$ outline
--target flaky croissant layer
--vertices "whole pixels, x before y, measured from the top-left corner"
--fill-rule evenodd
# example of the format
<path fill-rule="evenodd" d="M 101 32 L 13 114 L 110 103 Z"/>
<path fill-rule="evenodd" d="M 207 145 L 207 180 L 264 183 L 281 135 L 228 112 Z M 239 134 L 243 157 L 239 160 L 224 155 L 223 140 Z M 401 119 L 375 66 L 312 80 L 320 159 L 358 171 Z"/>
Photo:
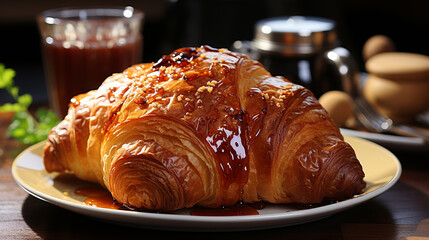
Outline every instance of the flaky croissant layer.
<path fill-rule="evenodd" d="M 319 203 L 326 200 L 340 200 L 349 198 L 362 192 L 365 186 L 363 170 L 350 145 L 344 142 L 338 128 L 310 91 L 281 77 L 273 77 L 257 62 L 244 55 L 221 49 L 219 50 L 205 46 L 197 48 L 183 48 L 163 57 L 156 63 L 138 64 L 106 79 L 98 89 L 77 96 L 71 100 L 68 113 L 64 120 L 51 131 L 44 152 L 44 163 L 48 172 L 72 171 L 78 178 L 98 183 L 107 188 L 118 202 L 140 209 L 168 211 L 196 206 L 211 207 L 229 206 L 241 201 L 248 203 L 263 201 L 274 203 Z"/>

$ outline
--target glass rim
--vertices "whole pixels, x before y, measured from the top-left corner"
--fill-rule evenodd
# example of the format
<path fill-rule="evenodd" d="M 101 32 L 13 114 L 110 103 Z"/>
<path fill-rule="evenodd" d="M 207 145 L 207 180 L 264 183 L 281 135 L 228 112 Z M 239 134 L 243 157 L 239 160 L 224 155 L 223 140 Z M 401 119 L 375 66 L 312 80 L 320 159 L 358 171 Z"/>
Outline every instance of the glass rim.
<path fill-rule="evenodd" d="M 38 20 L 47 24 L 57 24 L 61 22 L 83 22 L 81 21 L 96 22 L 101 20 L 105 21 L 107 20 L 128 19 L 143 18 L 144 14 L 141 10 L 136 9 L 131 6 L 117 6 L 109 7 L 103 6 L 105 7 L 75 7 L 57 8 L 46 10 L 37 15 Z M 89 17 L 104 17 L 101 19 L 94 19 Z"/>
<path fill-rule="evenodd" d="M 335 30 L 337 24 L 334 20 L 326 18 L 311 16 L 281 16 L 279 17 L 274 17 L 260 20 L 256 24 L 257 30 L 262 31 L 266 34 L 275 33 L 298 33 L 304 30 L 309 33 L 324 32 Z M 270 32 L 264 32 L 263 29 L 265 27 L 269 27 Z"/>

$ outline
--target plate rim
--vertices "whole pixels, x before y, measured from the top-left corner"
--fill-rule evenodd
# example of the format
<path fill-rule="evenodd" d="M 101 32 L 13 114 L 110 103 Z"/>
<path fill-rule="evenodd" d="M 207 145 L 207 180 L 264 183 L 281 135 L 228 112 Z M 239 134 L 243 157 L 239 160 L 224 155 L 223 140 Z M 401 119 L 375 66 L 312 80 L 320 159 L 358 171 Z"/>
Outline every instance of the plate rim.
<path fill-rule="evenodd" d="M 18 171 L 18 163 L 26 154 L 31 153 L 45 144 L 45 141 L 38 143 L 27 148 L 18 155 L 13 162 L 12 167 L 12 175 L 17 184 L 29 194 L 39 199 L 62 208 L 81 214 L 98 218 L 107 221 L 123 225 L 123 223 L 134 225 L 134 227 L 168 230 L 191 231 L 237 231 L 273 228 L 294 225 L 312 221 L 327 217 L 355 206 L 367 201 L 381 194 L 391 188 L 400 178 L 402 171 L 401 163 L 395 155 L 384 147 L 365 139 L 353 136 L 345 135 L 346 142 L 348 138 L 364 144 L 369 144 L 388 154 L 395 165 L 396 171 L 393 177 L 382 186 L 370 192 L 345 200 L 335 203 L 318 207 L 296 211 L 276 213 L 272 213 L 261 215 L 233 216 L 204 216 L 184 215 L 169 213 L 156 213 L 120 210 L 99 208 L 69 201 L 52 196 L 36 189 L 21 180 Z M 157 220 L 150 224 L 139 222 L 132 224 L 131 220 Z M 123 219 L 118 222 L 109 218 L 113 216 L 119 217 Z M 108 213 L 108 218 L 100 218 L 99 215 L 104 215 Z M 187 225 L 198 223 L 201 227 L 191 226 Z M 166 225 L 159 224 L 158 221 L 163 221 Z M 295 219 L 302 219 L 297 221 L 292 221 Z M 278 223 L 281 219 L 284 223 Z"/>

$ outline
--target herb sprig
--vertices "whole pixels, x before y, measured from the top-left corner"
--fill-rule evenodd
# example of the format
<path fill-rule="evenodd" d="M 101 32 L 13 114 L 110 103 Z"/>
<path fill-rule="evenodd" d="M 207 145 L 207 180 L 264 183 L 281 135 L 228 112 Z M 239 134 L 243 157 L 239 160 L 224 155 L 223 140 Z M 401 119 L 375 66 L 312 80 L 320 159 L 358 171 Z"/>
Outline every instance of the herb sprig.
<path fill-rule="evenodd" d="M 59 123 L 58 117 L 51 111 L 44 108 L 40 108 L 34 113 L 34 117 L 29 111 L 29 107 L 32 102 L 32 96 L 28 94 L 19 95 L 19 88 L 15 84 L 13 79 L 16 73 L 13 69 L 7 68 L 2 64 L 0 62 L 0 89 L 6 90 L 15 101 L 12 103 L 6 103 L 0 106 L 0 112 L 13 112 L 15 113 L 11 123 L 8 128 L 6 134 L 8 136 L 19 140 L 23 144 L 33 144 L 42 141 L 46 139 L 51 129 Z"/>

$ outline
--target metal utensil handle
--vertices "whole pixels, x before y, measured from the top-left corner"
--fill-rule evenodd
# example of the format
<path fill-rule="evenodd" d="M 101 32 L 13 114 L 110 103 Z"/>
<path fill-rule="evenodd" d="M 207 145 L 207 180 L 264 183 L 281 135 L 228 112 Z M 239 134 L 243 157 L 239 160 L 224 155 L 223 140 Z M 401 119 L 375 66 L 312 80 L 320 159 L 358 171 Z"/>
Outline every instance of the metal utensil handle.
<path fill-rule="evenodd" d="M 328 63 L 333 64 L 336 68 L 337 72 L 341 78 L 341 83 L 344 91 L 354 98 L 360 95 L 359 82 L 359 76 L 360 70 L 359 72 L 357 64 L 348 50 L 342 47 L 338 47 L 326 52 L 324 56 Z"/>
<path fill-rule="evenodd" d="M 405 125 L 397 124 L 393 124 L 389 131 L 401 135 L 407 135 L 409 136 L 422 138 L 424 141 L 429 143 L 429 135 L 415 129 L 407 126 Z"/>

